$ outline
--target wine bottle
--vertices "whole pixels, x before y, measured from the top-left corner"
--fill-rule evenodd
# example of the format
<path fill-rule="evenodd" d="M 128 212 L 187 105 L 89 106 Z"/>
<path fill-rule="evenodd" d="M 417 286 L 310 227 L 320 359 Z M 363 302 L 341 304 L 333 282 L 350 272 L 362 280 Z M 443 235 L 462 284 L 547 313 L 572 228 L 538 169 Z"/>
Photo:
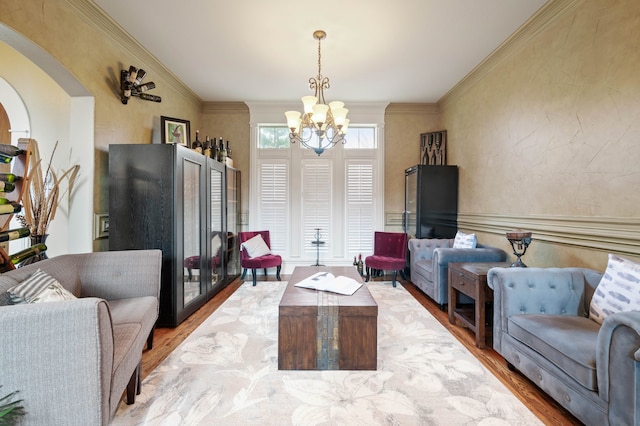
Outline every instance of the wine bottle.
<path fill-rule="evenodd" d="M 220 146 L 219 161 L 224 164 L 226 163 L 227 152 L 225 147 L 224 142 L 221 137 L 220 142 Z"/>
<path fill-rule="evenodd" d="M 131 65 L 129 69 L 129 76 L 128 81 L 133 84 L 134 83 L 136 82 L 138 72 L 139 72 L 138 68 L 137 68 L 132 65 Z"/>
<path fill-rule="evenodd" d="M 0 204 L 0 214 L 9 214 L 18 213 L 21 211 L 22 207 L 19 203 L 11 202 L 9 202 L 4 204 Z M 0 200 L 7 200 L 4 198 L 0 198 Z"/>
<path fill-rule="evenodd" d="M 0 154 L 0 163 L 9 163 L 11 162 L 13 158 L 12 156 L 8 156 L 3 154 Z"/>
<path fill-rule="evenodd" d="M 7 144 L 0 144 L 0 154 L 11 157 L 19 155 L 24 153 L 24 151 L 13 145 Z"/>
<path fill-rule="evenodd" d="M 211 148 L 211 153 L 210 157 L 215 160 L 217 160 L 218 150 L 217 141 L 218 140 L 214 137 Z"/>
<path fill-rule="evenodd" d="M 364 265 L 362 260 L 362 256 L 360 253 L 358 257 L 357 267 L 358 273 L 362 276 L 364 273 Z"/>
<path fill-rule="evenodd" d="M 28 227 L 24 227 L 22 228 L 18 228 L 4 231 L 0 231 L 0 242 L 5 242 L 11 240 L 13 240 L 30 236 L 30 231 Z"/>
<path fill-rule="evenodd" d="M 160 103 L 162 99 L 161 98 L 160 96 L 150 94 L 146 93 L 136 93 L 136 97 L 137 96 L 141 99 Z"/>
<path fill-rule="evenodd" d="M 358 257 L 354 256 L 353 267 L 354 265 L 357 269 L 357 258 Z"/>
<path fill-rule="evenodd" d="M 0 173 L 0 181 L 12 183 L 19 181 L 23 178 L 22 177 L 14 174 L 12 173 Z"/>
<path fill-rule="evenodd" d="M 140 93 L 144 92 L 148 90 L 154 89 L 156 86 L 154 82 L 149 82 L 145 83 L 135 87 L 136 92 Z"/>
<path fill-rule="evenodd" d="M 13 183 L 5 182 L 0 180 L 0 192 L 11 192 L 15 189 L 15 185 Z"/>
<path fill-rule="evenodd" d="M 211 155 L 211 142 L 209 137 L 207 136 L 206 135 L 205 141 L 203 145 L 203 153 L 206 157 L 210 157 Z"/>
<path fill-rule="evenodd" d="M 145 77 L 147 73 L 144 69 L 139 69 L 137 72 L 136 78 L 135 79 L 135 83 L 136 85 L 140 85 L 142 81 Z"/>
<path fill-rule="evenodd" d="M 224 139 L 220 138 L 217 155 L 217 161 L 222 162 L 224 162 L 224 159 L 222 158 L 223 152 L 223 148 L 224 148 L 223 144 L 223 140 Z"/>
<path fill-rule="evenodd" d="M 203 153 L 203 149 L 201 141 L 199 139 L 199 130 L 196 130 L 196 135 L 195 139 L 192 143 L 192 144 L 191 148 L 195 151 L 201 154 Z"/>
<path fill-rule="evenodd" d="M 15 265 L 20 263 L 31 257 L 39 254 L 47 250 L 47 245 L 40 243 L 42 244 L 37 244 L 28 248 L 15 253 L 9 256 L 10 261 Z"/>
<path fill-rule="evenodd" d="M 226 157 L 230 158 L 230 159 L 232 158 L 230 145 L 230 141 L 228 140 L 227 139 L 226 146 Z"/>

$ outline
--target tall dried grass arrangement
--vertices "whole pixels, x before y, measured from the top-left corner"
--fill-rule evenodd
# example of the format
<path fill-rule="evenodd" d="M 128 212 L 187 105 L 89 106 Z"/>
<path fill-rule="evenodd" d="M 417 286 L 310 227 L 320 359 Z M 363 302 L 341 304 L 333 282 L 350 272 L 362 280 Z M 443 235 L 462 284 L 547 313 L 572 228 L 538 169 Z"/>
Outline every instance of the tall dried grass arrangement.
<path fill-rule="evenodd" d="M 72 193 L 74 184 L 81 166 L 75 165 L 58 175 L 52 168 L 52 161 L 58 145 L 57 140 L 44 173 L 41 164 L 41 159 L 37 143 L 32 144 L 30 167 L 27 180 L 24 184 L 27 185 L 23 197 L 23 214 L 18 215 L 24 226 L 28 226 L 32 235 L 47 235 L 48 228 L 55 216 L 61 198 Z M 66 188 L 61 188 L 61 184 L 66 178 L 67 182 Z"/>

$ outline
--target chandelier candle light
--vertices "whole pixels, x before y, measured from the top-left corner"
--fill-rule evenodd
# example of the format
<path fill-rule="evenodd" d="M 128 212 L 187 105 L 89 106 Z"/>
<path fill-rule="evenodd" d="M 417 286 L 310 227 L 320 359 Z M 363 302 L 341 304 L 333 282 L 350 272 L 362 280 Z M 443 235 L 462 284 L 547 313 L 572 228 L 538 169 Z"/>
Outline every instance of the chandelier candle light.
<path fill-rule="evenodd" d="M 344 108 L 344 102 L 336 101 L 330 102 L 327 106 L 324 96 L 324 89 L 330 89 L 329 78 L 321 75 L 321 42 L 326 36 L 326 31 L 318 30 L 313 33 L 313 37 L 318 40 L 318 75 L 309 79 L 309 87 L 315 92 L 314 96 L 306 96 L 302 97 L 304 112 L 290 111 L 285 112 L 290 133 L 290 143 L 300 142 L 306 147 L 313 150 L 320 156 L 326 149 L 330 149 L 338 143 L 346 143 L 345 135 L 346 135 L 349 121 L 346 117 L 349 109 Z"/>

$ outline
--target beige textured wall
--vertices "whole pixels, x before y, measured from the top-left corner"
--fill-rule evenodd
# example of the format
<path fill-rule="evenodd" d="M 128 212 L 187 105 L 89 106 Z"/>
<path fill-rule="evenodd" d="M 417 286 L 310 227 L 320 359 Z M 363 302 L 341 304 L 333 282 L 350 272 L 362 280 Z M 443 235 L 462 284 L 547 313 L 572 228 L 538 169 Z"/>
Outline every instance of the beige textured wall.
<path fill-rule="evenodd" d="M 420 134 L 432 131 L 440 130 L 439 125 L 439 114 L 436 106 L 431 104 L 409 104 L 395 103 L 388 106 L 385 112 L 385 166 L 384 175 L 385 189 L 384 193 L 385 199 L 384 209 L 386 218 L 385 230 L 395 232 L 403 229 L 397 226 L 390 226 L 389 219 L 401 220 L 401 215 L 404 210 L 404 171 L 408 168 L 420 163 Z"/>
<path fill-rule="evenodd" d="M 202 110 L 202 122 L 201 135 L 220 138 L 221 137 L 230 141 L 234 168 L 240 170 L 241 174 L 241 200 L 240 213 L 247 213 L 249 204 L 249 183 L 250 169 L 249 165 L 250 153 L 250 139 L 249 110 L 246 104 L 242 103 L 208 102 L 204 102 Z"/>
<path fill-rule="evenodd" d="M 460 213 L 471 213 L 520 215 L 524 218 L 549 215 L 579 218 L 638 218 L 640 214 L 640 117 L 640 3 L 636 0 L 591 0 L 578 2 L 578 7 L 552 22 L 523 47 L 513 52 L 472 87 L 459 91 L 441 102 L 443 127 L 449 131 L 449 159 L 460 166 Z M 582 265 L 604 270 L 607 252 L 535 241 L 525 259 L 535 266 Z M 487 241 L 506 247 L 504 236 L 483 235 Z"/>
<path fill-rule="evenodd" d="M 169 84 L 159 75 L 151 64 L 140 62 L 111 39 L 95 29 L 67 1 L 61 0 L 48 1 L 44 0 L 3 0 L 0 4 L 0 21 L 37 44 L 47 51 L 75 76 L 95 98 L 95 141 L 94 212 L 108 211 L 108 145 L 112 143 L 152 143 L 154 125 L 159 131 L 159 117 L 163 115 L 190 120 L 193 130 L 200 125 L 200 102 L 186 91 Z M 155 103 L 132 99 L 127 106 L 122 104 L 117 93 L 120 70 L 132 64 L 144 68 L 148 73 L 146 80 L 155 82 L 157 86 L 153 93 L 162 96 L 162 103 Z M 106 240 L 99 240 L 94 243 L 94 250 L 104 250 L 108 248 Z"/>

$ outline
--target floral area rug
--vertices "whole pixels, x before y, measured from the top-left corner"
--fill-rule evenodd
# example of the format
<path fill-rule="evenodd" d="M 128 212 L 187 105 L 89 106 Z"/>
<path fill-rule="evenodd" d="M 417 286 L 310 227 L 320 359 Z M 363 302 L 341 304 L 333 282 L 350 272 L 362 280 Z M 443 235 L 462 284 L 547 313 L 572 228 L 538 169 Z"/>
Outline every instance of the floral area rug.
<path fill-rule="evenodd" d="M 255 287 L 246 282 L 144 380 L 141 393 L 132 406 L 121 403 L 112 425 L 419 425 L 534 425 L 543 424 L 401 286 L 394 288 L 389 283 L 373 282 L 366 284 L 379 306 L 378 327 L 378 371 L 278 371 L 277 364 L 278 305 L 286 286 L 286 282 L 261 282 Z"/>

